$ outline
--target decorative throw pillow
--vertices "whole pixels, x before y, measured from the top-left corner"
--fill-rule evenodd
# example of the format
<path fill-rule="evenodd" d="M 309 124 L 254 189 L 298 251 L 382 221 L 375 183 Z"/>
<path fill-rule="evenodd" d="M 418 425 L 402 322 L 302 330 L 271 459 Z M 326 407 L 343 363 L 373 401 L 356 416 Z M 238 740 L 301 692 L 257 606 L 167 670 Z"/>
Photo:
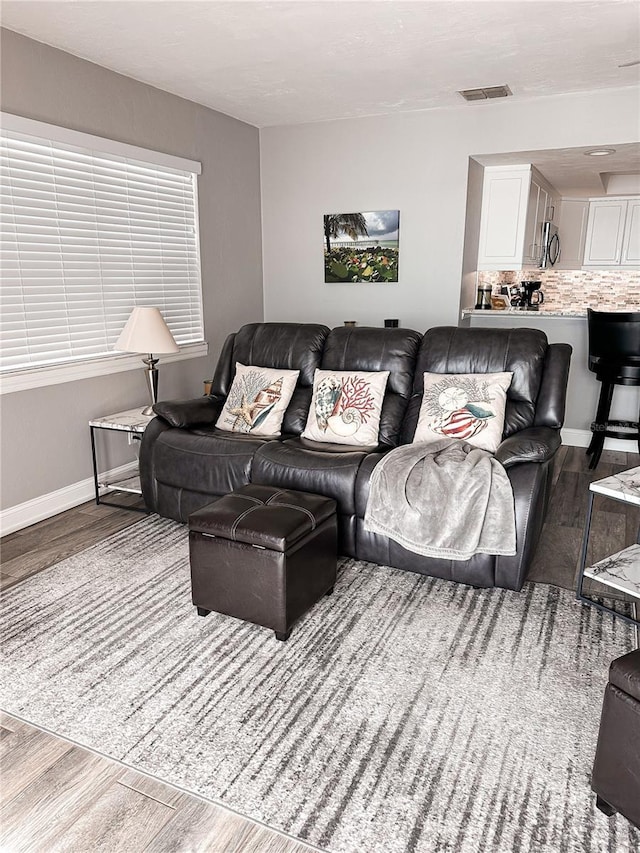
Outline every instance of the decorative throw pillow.
<path fill-rule="evenodd" d="M 306 425 L 302 436 L 310 440 L 355 446 L 377 445 L 380 418 L 389 371 L 371 372 L 349 371 L 333 371 L 316 369 L 314 375 L 313 395 Z"/>
<path fill-rule="evenodd" d="M 444 374 L 424 373 L 424 393 L 413 443 L 439 440 L 444 436 L 461 439 L 474 446 L 494 453 L 502 440 L 506 403 L 506 396 L 513 374 L 509 372 L 481 374 Z"/>
<path fill-rule="evenodd" d="M 221 430 L 273 436 L 280 434 L 284 414 L 294 392 L 300 370 L 283 370 L 253 366 L 246 366 L 236 362 L 236 373 L 229 393 L 216 425 Z"/>

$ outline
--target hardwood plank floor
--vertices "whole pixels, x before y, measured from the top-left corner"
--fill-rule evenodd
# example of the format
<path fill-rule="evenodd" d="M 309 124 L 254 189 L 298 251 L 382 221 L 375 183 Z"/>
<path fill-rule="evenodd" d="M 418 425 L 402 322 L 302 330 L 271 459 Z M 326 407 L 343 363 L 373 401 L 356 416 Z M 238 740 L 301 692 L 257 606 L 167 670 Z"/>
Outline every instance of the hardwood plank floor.
<path fill-rule="evenodd" d="M 0 760 L 2 764 L 0 818 L 0 850 L 12 853 L 67 851 L 82 853 L 91 850 L 161 853 L 184 850 L 193 853 L 309 853 L 314 849 L 215 804 L 189 794 L 0 712 Z M 596 472 L 590 472 L 583 448 L 562 447 L 557 457 L 548 517 L 528 579 L 574 588 L 585 517 L 588 485 L 591 481 L 640 464 L 640 455 L 605 451 Z M 139 513 L 88 503 L 0 539 L 1 581 L 4 586 L 27 582 L 32 575 L 140 520 Z M 640 510 L 597 498 L 594 515 L 590 559 L 594 561 L 635 541 L 640 520 Z"/>
<path fill-rule="evenodd" d="M 215 804 L 188 794 L 57 736 L 0 712 L 1 743 L 9 742 L 2 764 L 2 801 L 0 805 L 0 849 L 5 853 L 36 853 L 106 851 L 113 853 L 169 852 L 194 853 L 313 853 L 315 849 L 274 831 Z M 25 750 L 32 756 L 27 767 L 20 759 Z M 38 750 L 42 760 L 37 762 Z"/>
<path fill-rule="evenodd" d="M 0 541 L 0 559 L 2 587 L 5 588 L 93 545 L 116 532 L 140 521 L 144 516 L 139 513 L 102 504 L 98 505 L 91 501 L 4 537 Z M 121 502 L 141 507 L 141 499 L 126 494 Z"/>
<path fill-rule="evenodd" d="M 633 467 L 640 466 L 640 454 L 605 450 L 596 469 L 590 472 L 584 448 L 568 447 L 563 455 L 558 459 L 547 517 L 527 580 L 554 584 L 569 589 L 575 589 L 587 506 L 589 483 Z M 635 542 L 640 522 L 640 509 L 596 495 L 594 502 L 588 561 L 593 563 Z M 599 588 L 587 584 L 586 590 Z"/>

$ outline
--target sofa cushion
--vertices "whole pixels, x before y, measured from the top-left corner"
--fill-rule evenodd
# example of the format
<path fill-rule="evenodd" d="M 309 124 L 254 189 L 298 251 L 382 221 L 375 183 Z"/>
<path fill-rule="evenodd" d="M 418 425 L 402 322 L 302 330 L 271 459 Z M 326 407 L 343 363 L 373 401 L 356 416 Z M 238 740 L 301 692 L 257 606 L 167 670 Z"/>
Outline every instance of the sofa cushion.
<path fill-rule="evenodd" d="M 224 495 L 250 482 L 252 460 L 257 449 L 274 440 L 240 433 L 223 432 L 213 427 L 201 427 L 190 430 L 168 429 L 157 437 L 153 460 L 155 477 L 159 483 L 176 488 L 186 488 L 190 491 L 217 496 Z"/>
<path fill-rule="evenodd" d="M 318 324 L 278 323 L 255 323 L 244 325 L 236 334 L 229 335 L 223 347 L 214 376 L 212 394 L 227 398 L 235 375 L 235 366 L 237 362 L 247 365 L 300 371 L 297 385 L 283 419 L 282 429 L 284 433 L 299 435 L 304 428 L 310 404 L 314 371 L 320 364 L 324 346 L 329 331 L 328 327 Z"/>
<path fill-rule="evenodd" d="M 249 433 L 256 435 L 276 436 L 280 434 L 284 415 L 295 389 L 299 371 L 250 366 L 237 363 L 233 383 L 216 426 L 223 431 Z"/>
<path fill-rule="evenodd" d="M 424 391 L 414 442 L 438 442 L 444 436 L 461 439 L 473 446 L 495 453 L 502 440 L 507 392 L 513 375 L 508 372 L 491 374 L 442 374 L 424 373 Z"/>
<path fill-rule="evenodd" d="M 263 445 L 256 451 L 251 472 L 251 482 L 255 484 L 276 485 L 280 487 L 310 492 L 332 498 L 337 501 L 339 513 L 349 515 L 355 514 L 355 484 L 358 470 L 362 462 L 373 448 L 350 448 L 339 445 L 326 445 L 296 438 L 276 441 Z"/>
<path fill-rule="evenodd" d="M 389 372 L 339 371 L 316 370 L 311 405 L 306 425 L 301 437 L 315 441 L 327 442 L 356 447 L 377 445 L 381 412 Z"/>
<path fill-rule="evenodd" d="M 399 328 L 339 327 L 332 330 L 327 338 L 320 368 L 325 370 L 342 371 L 390 371 L 380 420 L 379 443 L 393 447 L 399 443 L 401 426 L 411 393 L 417 354 L 422 336 L 416 331 Z"/>
<path fill-rule="evenodd" d="M 532 329 L 506 329 L 435 327 L 425 333 L 418 355 L 412 396 L 402 428 L 401 440 L 403 444 L 412 441 L 416 429 L 423 392 L 423 373 L 440 373 L 444 374 L 513 372 L 513 376 L 507 395 L 503 438 L 534 425 L 537 398 L 540 388 L 548 346 L 545 332 Z"/>

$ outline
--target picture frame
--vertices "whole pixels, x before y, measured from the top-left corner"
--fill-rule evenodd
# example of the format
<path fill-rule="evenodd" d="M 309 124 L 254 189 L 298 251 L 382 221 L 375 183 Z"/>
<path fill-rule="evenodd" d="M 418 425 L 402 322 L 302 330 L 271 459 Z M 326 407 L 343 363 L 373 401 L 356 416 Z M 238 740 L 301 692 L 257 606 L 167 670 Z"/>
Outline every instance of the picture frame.
<path fill-rule="evenodd" d="M 365 283 L 388 284 L 398 282 L 399 259 L 399 210 L 384 210 L 354 213 L 324 214 L 324 255 L 325 283 Z"/>

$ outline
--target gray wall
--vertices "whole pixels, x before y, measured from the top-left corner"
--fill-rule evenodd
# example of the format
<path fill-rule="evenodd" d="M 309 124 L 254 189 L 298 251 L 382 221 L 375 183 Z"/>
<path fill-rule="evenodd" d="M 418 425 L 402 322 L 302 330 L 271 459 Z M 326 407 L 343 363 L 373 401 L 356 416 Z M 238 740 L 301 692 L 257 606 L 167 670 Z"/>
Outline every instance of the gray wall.
<path fill-rule="evenodd" d="M 205 330 L 211 356 L 160 366 L 160 396 L 166 399 L 201 395 L 203 380 L 210 377 L 225 336 L 244 323 L 263 319 L 259 133 L 257 128 L 6 30 L 2 30 L 0 103 L 4 111 L 200 161 L 199 197 Z M 10 507 L 90 477 L 91 473 L 88 419 L 147 403 L 142 369 L 2 396 L 2 508 Z M 122 464 L 133 456 L 125 441 L 110 442 L 104 468 Z"/>
<path fill-rule="evenodd" d="M 457 324 L 463 266 L 463 252 L 470 155 L 633 142 L 638 140 L 640 103 L 633 88 L 522 100 L 515 97 L 504 101 L 464 104 L 457 108 L 284 127 L 266 128 L 261 131 L 265 314 L 267 319 L 313 320 L 333 325 L 351 318 L 363 324 L 380 325 L 385 317 L 399 317 L 402 325 L 422 330 L 437 324 Z M 386 285 L 352 284 L 323 284 L 322 215 L 328 213 L 377 210 L 400 209 L 400 237 L 399 284 Z"/>

